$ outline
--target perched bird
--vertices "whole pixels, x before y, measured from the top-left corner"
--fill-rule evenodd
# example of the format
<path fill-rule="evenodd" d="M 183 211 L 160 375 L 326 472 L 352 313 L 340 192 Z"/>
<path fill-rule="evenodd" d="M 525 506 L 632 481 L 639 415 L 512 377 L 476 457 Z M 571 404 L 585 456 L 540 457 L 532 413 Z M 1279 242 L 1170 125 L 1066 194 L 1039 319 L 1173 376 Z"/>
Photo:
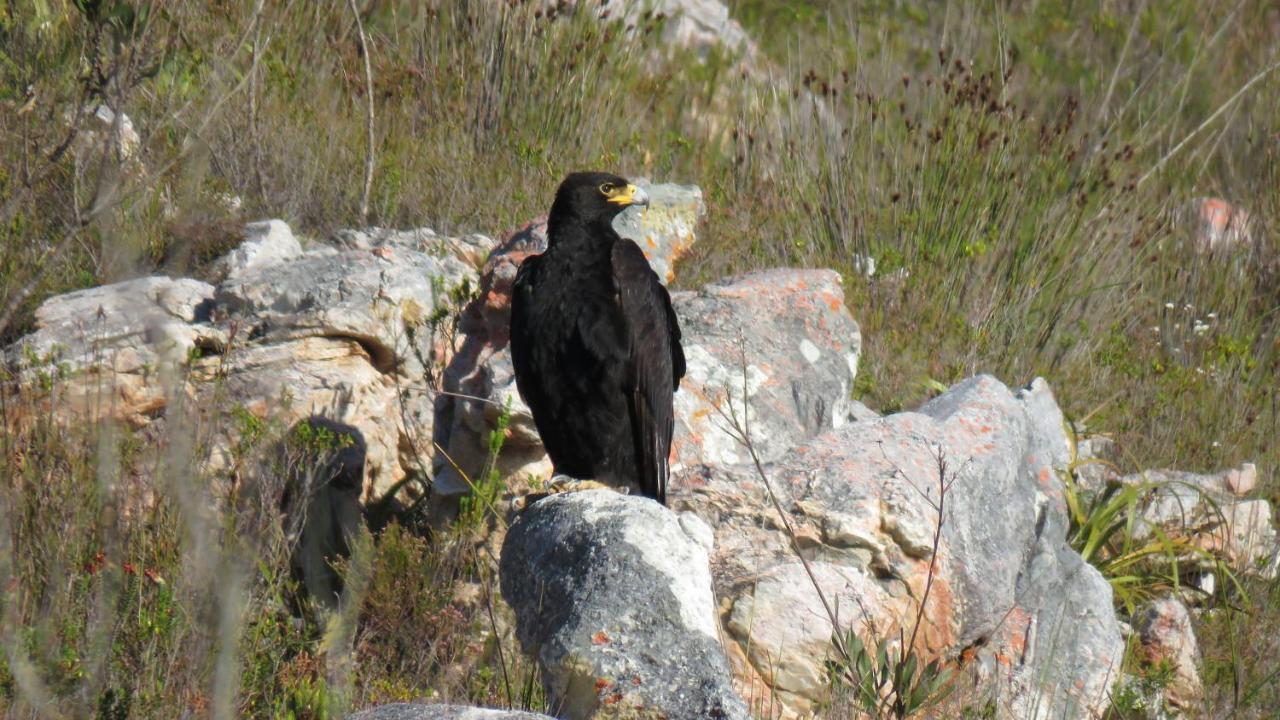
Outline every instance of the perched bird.
<path fill-rule="evenodd" d="M 673 422 L 673 395 L 686 369 L 680 331 L 668 293 L 636 243 L 619 236 L 610 223 L 625 207 L 648 204 L 647 193 L 619 176 L 585 171 L 568 175 L 558 189 L 547 221 L 548 247 L 545 253 L 527 258 L 519 268 L 513 290 L 510 341 L 518 390 L 528 405 L 556 473 L 634 491 L 665 503 Z"/>

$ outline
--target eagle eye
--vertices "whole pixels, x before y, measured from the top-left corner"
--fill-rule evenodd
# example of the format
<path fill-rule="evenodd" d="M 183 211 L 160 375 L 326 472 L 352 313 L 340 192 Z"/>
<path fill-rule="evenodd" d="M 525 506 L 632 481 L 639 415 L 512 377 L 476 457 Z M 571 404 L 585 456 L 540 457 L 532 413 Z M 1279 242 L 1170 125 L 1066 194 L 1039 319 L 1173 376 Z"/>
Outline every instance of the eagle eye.
<path fill-rule="evenodd" d="M 606 196 L 610 196 L 615 190 L 615 186 L 611 183 L 606 182 L 599 186 L 600 192 Z"/>

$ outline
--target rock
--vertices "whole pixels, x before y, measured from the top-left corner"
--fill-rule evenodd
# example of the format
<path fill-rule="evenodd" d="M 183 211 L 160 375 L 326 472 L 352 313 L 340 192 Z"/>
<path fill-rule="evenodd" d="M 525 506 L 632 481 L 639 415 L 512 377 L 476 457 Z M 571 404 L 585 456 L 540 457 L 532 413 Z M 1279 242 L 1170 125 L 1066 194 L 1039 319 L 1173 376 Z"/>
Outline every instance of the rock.
<path fill-rule="evenodd" d="M 1244 497 L 1254 490 L 1257 484 L 1257 467 L 1252 463 L 1245 463 L 1238 469 L 1230 469 L 1220 474 L 1225 489 L 1237 497 Z"/>
<path fill-rule="evenodd" d="M 1210 551 L 1242 571 L 1274 578 L 1270 562 L 1278 538 L 1271 521 L 1272 507 L 1265 499 L 1243 500 L 1238 496 L 1249 492 L 1256 484 L 1257 467 L 1248 462 L 1239 468 L 1208 475 L 1172 470 L 1150 470 L 1120 478 L 1120 484 L 1148 487 L 1139 522 L 1135 525 L 1134 537 L 1139 540 L 1152 537 L 1157 527 L 1173 539 L 1187 539 L 1201 549 Z M 1183 558 L 1188 570 L 1210 572 L 1216 569 L 1214 560 L 1194 553 Z"/>
<path fill-rule="evenodd" d="M 674 279 L 674 264 L 687 253 L 696 240 L 696 227 L 706 212 L 701 188 L 691 185 L 652 184 L 644 180 L 635 181 L 649 193 L 650 203 L 648 207 L 630 209 L 617 216 L 613 224 L 620 236 L 636 241 L 655 271 L 666 284 Z"/>
<path fill-rule="evenodd" d="M 562 718 L 622 717 L 749 718 L 745 704 L 732 690 L 729 668 L 719 641 L 708 559 L 711 531 L 696 516 L 678 516 L 649 499 L 622 495 L 608 490 L 589 490 L 547 497 L 529 507 L 509 530 L 501 556 L 501 592 L 516 613 L 518 637 L 526 650 L 538 657 L 549 702 Z"/>
<path fill-rule="evenodd" d="M 428 384 L 423 360 L 448 354 L 447 348 L 438 347 L 425 318 L 452 303 L 452 289 L 474 285 L 474 271 L 451 255 L 436 257 L 405 248 L 306 253 L 278 264 L 250 268 L 235 274 L 217 288 L 214 303 L 220 325 L 247 341 L 225 358 L 209 358 L 193 366 L 195 378 L 207 382 L 220 375 L 224 396 L 261 416 L 274 415 L 287 424 L 314 414 L 359 428 L 368 443 L 367 489 L 372 495 L 387 492 L 415 468 L 424 474 L 431 455 L 435 398 Z"/>
<path fill-rule="evenodd" d="M 1164 688 L 1165 699 L 1174 707 L 1185 709 L 1197 708 L 1205 695 L 1198 669 L 1201 659 L 1189 612 L 1186 606 L 1171 597 L 1150 601 L 1142 606 L 1133 616 L 1133 625 L 1141 641 L 1141 659 L 1144 665 L 1151 666 L 1167 662 L 1173 669 L 1172 681 Z"/>
<path fill-rule="evenodd" d="M 1192 246 L 1198 253 L 1226 253 L 1241 249 L 1250 249 L 1253 245 L 1253 240 L 1249 212 L 1224 200 L 1216 198 L 1200 198 L 1193 201 L 1186 212 L 1192 218 L 1191 225 L 1193 229 Z"/>
<path fill-rule="evenodd" d="M 373 250 L 377 248 L 400 248 L 414 251 L 437 257 L 449 255 L 476 270 L 480 270 L 498 243 L 486 235 L 475 233 L 459 237 L 441 236 L 428 227 L 405 231 L 383 228 L 372 227 L 361 230 L 338 230 L 329 240 L 330 244 L 340 249 L 363 250 Z"/>
<path fill-rule="evenodd" d="M 739 440 L 735 423 L 751 429 L 759 456 L 766 461 L 776 458 L 803 439 L 847 423 L 854 411 L 850 394 L 861 350 L 860 330 L 845 306 L 840 275 L 830 270 L 769 270 L 715 283 L 696 293 L 677 293 L 672 300 L 681 325 L 687 372 L 675 397 L 676 426 L 673 444 L 673 468 L 696 463 L 718 464 L 742 462 L 750 458 Z"/>
<path fill-rule="evenodd" d="M 473 280 L 474 272 L 453 257 L 436 258 L 412 250 L 392 250 L 389 255 L 365 251 L 346 251 L 330 254 L 308 254 L 282 264 L 253 268 L 232 277 L 219 286 L 215 297 L 216 309 L 228 320 L 240 319 L 243 330 L 264 341 L 271 342 L 307 337 L 347 337 L 361 344 L 377 368 L 387 373 L 401 363 L 416 365 L 406 328 L 450 301 L 445 290 Z"/>
<path fill-rule="evenodd" d="M 119 113 L 117 126 L 117 113 L 107 105 L 101 104 L 92 109 L 86 109 L 81 126 L 82 135 L 76 144 L 76 151 L 82 158 L 92 159 L 91 153 L 101 153 L 102 144 L 108 144 L 115 153 L 123 160 L 130 160 L 135 157 L 140 141 L 140 137 L 131 120 L 125 113 Z M 75 112 L 68 112 L 67 119 L 69 123 Z"/>
<path fill-rule="evenodd" d="M 311 597 L 329 610 L 336 609 L 343 587 L 342 579 L 334 565 L 336 559 L 349 557 L 351 541 L 364 523 L 361 499 L 367 450 L 363 436 L 358 429 L 323 417 L 312 417 L 301 421 L 280 444 L 276 456 L 285 476 L 285 485 L 280 504 L 284 522 L 286 546 L 290 548 L 290 565 L 295 578 L 300 580 Z"/>
<path fill-rule="evenodd" d="M 693 511 L 715 529 L 713 575 L 729 632 L 729 647 L 740 688 L 768 688 L 789 717 L 805 716 L 827 692 L 824 662 L 830 655 L 832 632 L 855 629 L 864 636 L 896 637 L 900 627 L 909 633 L 930 575 L 942 481 L 947 486 L 941 535 L 937 535 L 936 564 L 916 648 L 926 657 L 959 658 L 962 649 L 979 647 L 974 660 L 986 685 L 1016 689 L 1000 697 L 1010 717 L 1060 717 L 1071 708 L 1100 712 L 1124 651 L 1107 581 L 1066 545 L 1067 517 L 1060 476 L 1070 456 L 1061 413 L 1042 380 L 1015 394 L 989 376 L 961 383 L 916 411 L 844 424 L 802 441 L 765 467 L 773 490 L 831 607 L 839 611 L 834 626 L 793 549 L 761 480 L 749 465 L 688 465 L 673 482 L 673 507 Z"/>
<path fill-rule="evenodd" d="M 432 455 L 436 364 L 449 361 L 453 345 L 431 325 L 431 317 L 476 286 L 477 274 L 453 250 L 483 241 L 436 238 L 430 254 L 413 248 L 403 234 L 385 233 L 368 250 L 323 247 L 304 253 L 286 224 L 270 221 L 249 225 L 245 242 L 219 262 L 227 277 L 215 288 L 200 281 L 145 278 L 51 298 L 38 310 L 36 330 L 5 351 L 5 358 L 29 392 L 47 386 L 57 416 L 67 419 L 113 415 L 142 428 L 161 416 L 176 398 L 191 398 L 199 414 L 241 410 L 280 431 L 314 415 L 349 426 L 362 434 L 367 451 L 362 499 L 387 493 L 414 472 L 426 482 Z M 220 432 L 211 439 L 206 469 L 216 473 L 233 468 L 241 441 L 236 423 L 210 422 Z"/>
<path fill-rule="evenodd" d="M 241 245 L 215 262 L 211 271 L 214 278 L 220 280 L 229 278 L 233 279 L 254 270 L 263 269 L 302 255 L 302 247 L 287 224 L 277 219 L 250 223 L 244 227 L 245 240 Z"/>
<path fill-rule="evenodd" d="M 451 705 L 432 705 L 412 703 L 396 703 L 366 709 L 347 716 L 347 720 L 552 720 L 549 716 L 530 712 L 512 711 Z"/>
<path fill-rule="evenodd" d="M 712 52 L 717 50 L 752 61 L 758 60 L 759 51 L 743 27 L 730 17 L 729 7 L 718 0 L 647 0 L 639 2 L 633 0 L 595 11 L 600 19 L 606 21 L 621 21 L 630 33 L 637 32 L 654 16 L 663 20 L 661 40 L 673 48 L 692 50 L 700 58 L 705 60 Z M 577 0 L 544 0 L 534 6 L 551 17 L 577 5 Z"/>
<path fill-rule="evenodd" d="M 1116 468 L 1115 460 L 1116 456 L 1115 443 L 1111 438 L 1103 436 L 1093 436 L 1080 439 L 1077 444 L 1075 461 L 1072 470 L 1078 487 L 1088 493 L 1099 493 L 1109 485 L 1120 482 L 1120 475 Z"/>
<path fill-rule="evenodd" d="M 214 335 L 195 324 L 206 317 L 215 289 L 202 281 L 154 276 L 59 295 L 46 300 L 35 312 L 35 330 L 4 350 L 5 361 L 27 387 L 47 385 L 59 412 L 88 418 L 119 417 L 138 427 L 163 410 L 167 402 L 165 383 L 174 383 L 173 371 L 201 346 L 215 342 Z"/>
<path fill-rule="evenodd" d="M 732 54 L 741 54 L 748 58 L 755 58 L 758 51 L 743 27 L 731 17 L 727 6 L 717 0 L 660 0 L 652 3 L 631 3 L 627 15 L 629 21 L 633 23 L 643 10 L 649 10 L 666 15 L 668 19 L 663 30 L 663 39 L 672 45 L 693 50 L 701 57 L 705 58 L 714 50 L 720 49 Z"/>
<path fill-rule="evenodd" d="M 511 290 L 520 264 L 525 258 L 546 251 L 546 218 L 537 219 L 510 233 L 485 262 L 480 274 L 479 297 L 466 308 L 460 327 L 466 338 L 444 374 L 445 390 L 451 393 L 436 407 L 436 442 L 447 451 L 436 456 L 432 494 L 446 503 L 471 489 L 464 476 L 476 476 L 488 459 L 490 433 L 497 427 L 499 417 L 509 408 L 509 433 L 496 467 L 506 476 L 545 478 L 550 470 L 529 410 L 517 394 L 508 347 Z M 671 266 L 695 243 L 694 229 L 705 210 L 701 190 L 694 186 L 649 183 L 637 180 L 651 196 L 649 208 L 630 208 L 619 215 L 614 224 L 619 233 L 640 243 L 656 270 L 669 279 Z"/>

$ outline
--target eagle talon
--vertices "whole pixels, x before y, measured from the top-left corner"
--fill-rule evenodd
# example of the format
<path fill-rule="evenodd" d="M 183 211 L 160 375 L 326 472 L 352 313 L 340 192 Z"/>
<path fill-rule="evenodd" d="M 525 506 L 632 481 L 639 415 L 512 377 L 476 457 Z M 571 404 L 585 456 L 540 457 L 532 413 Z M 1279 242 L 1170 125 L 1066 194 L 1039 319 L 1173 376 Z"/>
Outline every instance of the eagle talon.
<path fill-rule="evenodd" d="M 547 494 L 562 494 L 597 489 L 616 489 L 594 480 L 573 478 L 565 475 L 556 475 L 549 481 Z"/>

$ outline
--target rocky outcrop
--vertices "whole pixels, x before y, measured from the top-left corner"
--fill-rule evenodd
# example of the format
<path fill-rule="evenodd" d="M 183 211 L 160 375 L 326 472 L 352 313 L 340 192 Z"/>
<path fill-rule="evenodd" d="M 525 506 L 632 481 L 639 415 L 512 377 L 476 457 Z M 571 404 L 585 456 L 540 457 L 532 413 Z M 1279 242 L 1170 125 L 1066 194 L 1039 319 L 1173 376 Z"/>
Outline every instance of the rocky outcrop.
<path fill-rule="evenodd" d="M 34 331 L 4 351 L 4 360 L 24 388 L 45 390 L 49 407 L 60 415 L 88 418 L 117 416 L 136 426 L 144 426 L 165 408 L 169 388 L 175 380 L 172 370 L 218 341 L 200 326 L 208 317 L 215 288 L 199 280 L 148 277 L 56 296 L 43 304 L 36 310 Z"/>
<path fill-rule="evenodd" d="M 433 705 L 410 703 L 396 703 L 371 708 L 349 715 L 346 720 L 552 720 L 549 716 L 527 712 L 502 710 L 451 705 Z"/>
<path fill-rule="evenodd" d="M 608 490 L 589 490 L 546 497 L 530 506 L 511 528 L 503 545 L 501 573 L 502 594 L 516 612 L 519 639 L 527 651 L 539 658 L 549 702 L 560 717 L 575 720 L 597 717 L 749 718 L 745 704 L 734 693 L 728 664 L 720 645 L 708 558 L 713 532 L 692 513 L 678 516 L 649 499 L 625 496 Z"/>
<path fill-rule="evenodd" d="M 1042 381 L 1014 394 L 992 378 L 981 377 L 959 384 L 918 411 L 846 424 L 812 437 L 766 466 L 769 486 L 747 465 L 689 467 L 674 480 L 674 506 L 694 512 L 715 528 L 714 577 L 731 640 L 728 648 L 746 696 L 760 702 L 780 702 L 791 715 L 807 713 L 826 690 L 824 661 L 831 657 L 833 632 L 850 630 L 877 637 L 894 637 L 904 625 L 907 633 L 928 587 L 917 649 L 926 656 L 969 662 L 985 688 L 1006 688 L 997 698 L 1012 717 L 1060 717 L 1069 708 L 1103 709 L 1107 687 L 1117 672 L 1123 648 L 1107 582 L 1065 544 L 1067 521 L 1058 471 L 1066 465 L 1069 448 L 1060 412 Z M 833 623 L 768 498 L 773 492 L 835 616 Z"/>
<path fill-rule="evenodd" d="M 56 416 L 70 419 L 116 416 L 142 428 L 164 415 L 171 404 L 182 399 L 198 413 L 246 412 L 273 427 L 286 428 L 313 415 L 352 427 L 362 435 L 367 448 L 363 496 L 383 495 L 414 471 L 425 481 L 430 463 L 435 394 L 425 363 L 446 360 L 451 348 L 429 324 L 434 313 L 452 303 L 458 290 L 476 286 L 477 274 L 462 250 L 476 243 L 416 233 L 417 245 L 408 247 L 400 234 L 374 238 L 358 250 L 316 242 L 304 247 L 279 220 L 248 225 L 245 243 L 218 263 L 221 282 L 215 287 L 192 279 L 144 278 L 51 298 L 36 313 L 36 329 L 4 352 L 25 393 L 44 393 Z M 210 423 L 222 434 L 212 440 L 206 467 L 215 471 L 232 468 L 242 429 L 237 423 Z"/>

